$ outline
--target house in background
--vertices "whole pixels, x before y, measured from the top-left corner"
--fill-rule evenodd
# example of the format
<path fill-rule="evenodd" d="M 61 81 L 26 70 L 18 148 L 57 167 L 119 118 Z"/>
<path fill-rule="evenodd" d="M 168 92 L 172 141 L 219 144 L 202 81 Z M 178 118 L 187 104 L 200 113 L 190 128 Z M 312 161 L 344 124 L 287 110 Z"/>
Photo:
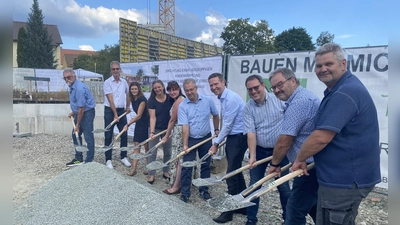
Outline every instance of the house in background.
<path fill-rule="evenodd" d="M 57 59 L 57 68 L 55 69 L 61 69 L 61 46 L 59 46 L 63 43 L 61 37 L 60 33 L 57 26 L 58 25 L 44 24 L 48 31 L 48 33 L 52 38 L 52 46 L 54 46 L 54 56 L 56 61 Z M 13 67 L 18 67 L 17 60 L 17 53 L 18 33 L 20 28 L 23 27 L 26 29 L 26 22 L 13 21 Z"/>
<path fill-rule="evenodd" d="M 86 54 L 91 56 L 98 53 L 95 51 L 80 50 L 64 49 L 61 48 L 61 69 L 70 68 L 72 68 L 74 60 L 80 55 L 82 54 Z"/>

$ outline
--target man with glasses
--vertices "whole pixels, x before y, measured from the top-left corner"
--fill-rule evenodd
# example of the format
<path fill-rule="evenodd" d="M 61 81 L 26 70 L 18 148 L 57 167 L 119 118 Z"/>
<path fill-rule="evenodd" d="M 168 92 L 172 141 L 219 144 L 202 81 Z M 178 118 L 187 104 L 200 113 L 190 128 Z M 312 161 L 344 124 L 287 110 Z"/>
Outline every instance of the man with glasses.
<path fill-rule="evenodd" d="M 120 115 L 126 112 L 130 113 L 129 88 L 126 80 L 121 78 L 120 75 L 121 70 L 120 67 L 120 63 L 117 61 L 112 61 L 110 64 L 111 74 L 112 76 L 105 80 L 103 87 L 104 95 L 104 123 L 106 127 L 109 124 L 114 120 L 118 121 L 110 127 L 109 131 L 105 132 L 105 138 L 104 145 L 108 146 L 111 144 L 113 136 L 114 127 L 116 124 L 120 133 L 123 129 L 126 124 L 127 126 L 127 120 L 126 115 L 119 119 Z M 112 149 L 105 152 L 106 167 L 113 169 L 112 158 Z M 120 161 L 126 166 L 130 168 L 131 164 L 127 158 L 127 151 L 120 151 Z M 127 132 L 124 132 L 120 138 L 120 147 L 127 147 Z"/>
<path fill-rule="evenodd" d="M 243 110 L 245 104 L 240 96 L 231 90 L 225 87 L 225 81 L 221 73 L 213 73 L 208 78 L 210 89 L 217 96 L 221 103 L 222 128 L 209 151 L 215 154 L 217 151 L 219 145 L 226 137 L 226 143 L 225 150 L 227 162 L 227 173 L 231 172 L 242 167 L 242 163 L 245 152 L 247 148 L 247 137 L 244 133 Z M 225 180 L 228 187 L 228 194 L 235 195 L 246 189 L 246 183 L 243 175 L 241 172 Z M 224 212 L 218 217 L 212 220 L 218 223 L 225 223 L 232 220 L 234 213 L 247 214 L 246 208 L 233 211 Z"/>
<path fill-rule="evenodd" d="M 93 124 L 95 116 L 95 108 L 96 104 L 94 99 L 90 91 L 86 85 L 76 78 L 75 72 L 70 68 L 66 68 L 63 72 L 63 78 L 69 87 L 69 93 L 70 107 L 72 111 L 67 117 L 74 117 L 75 126 L 72 131 L 72 137 L 74 145 L 78 145 L 76 137 L 75 132 L 78 132 L 80 143 L 82 143 L 82 133 L 84 134 L 85 142 L 86 140 L 88 150 L 86 154 L 86 158 L 84 162 L 83 157 L 83 153 L 75 150 L 75 155 L 74 159 L 66 164 L 66 166 L 70 167 L 79 165 L 85 163 L 92 162 L 94 158 L 94 149 L 95 145 L 94 143 Z"/>
<path fill-rule="evenodd" d="M 376 184 L 381 181 L 380 168 L 379 129 L 376 107 L 368 91 L 361 81 L 349 71 L 347 71 L 347 61 L 340 46 L 334 43 L 326 43 L 315 52 L 315 72 L 319 80 L 323 82 L 327 87 L 324 92 L 324 96 L 314 119 L 315 129 L 302 146 L 298 154 L 291 170 L 303 169 L 305 175 L 310 175 L 306 168 L 307 159 L 313 155 L 319 185 L 316 224 L 339 224 L 354 225 L 360 203 L 372 190 Z"/>
<path fill-rule="evenodd" d="M 256 160 L 260 160 L 273 155 L 273 150 L 281 130 L 281 126 L 285 107 L 283 103 L 272 93 L 267 93 L 264 82 L 261 76 L 257 75 L 251 75 L 246 79 L 245 83 L 248 93 L 251 98 L 246 104 L 243 111 L 244 125 L 245 133 L 247 133 L 247 139 L 250 157 L 248 163 L 250 166 L 250 186 L 264 177 L 268 163 L 267 162 L 257 166 L 253 165 Z M 286 217 L 286 207 L 288 199 L 291 194 L 289 183 L 286 182 L 278 186 L 280 197 L 281 206 L 283 211 L 282 215 L 284 221 Z M 258 198 L 252 201 L 255 205 L 247 208 L 247 220 L 246 225 L 252 225 L 258 223 L 257 215 L 260 199 Z M 285 156 L 279 165 L 284 166 L 289 163 L 287 157 Z M 282 173 L 284 175 L 288 174 L 288 170 Z"/>
<path fill-rule="evenodd" d="M 271 85 L 271 89 L 279 100 L 284 101 L 287 107 L 285 111 L 281 130 L 273 152 L 273 158 L 270 163 L 268 173 L 277 172 L 279 178 L 281 171 L 280 162 L 286 156 L 292 164 L 295 161 L 297 154 L 309 135 L 314 131 L 314 125 L 313 120 L 321 100 L 315 94 L 301 86 L 292 70 L 285 68 L 279 68 L 270 74 L 269 79 Z M 316 209 L 318 186 L 316 175 L 316 169 L 309 170 L 310 176 L 295 177 L 293 181 L 292 191 L 286 207 L 286 216 L 285 225 L 305 225 L 307 213 L 311 216 L 315 224 L 316 220 Z M 313 157 L 309 157 L 306 161 L 308 164 L 313 162 Z"/>

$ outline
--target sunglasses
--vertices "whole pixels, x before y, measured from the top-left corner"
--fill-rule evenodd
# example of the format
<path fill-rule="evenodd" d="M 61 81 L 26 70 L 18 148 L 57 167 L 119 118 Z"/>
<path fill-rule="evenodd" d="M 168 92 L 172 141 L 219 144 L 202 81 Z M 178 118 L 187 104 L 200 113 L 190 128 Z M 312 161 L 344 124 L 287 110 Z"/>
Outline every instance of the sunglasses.
<path fill-rule="evenodd" d="M 258 91 L 261 85 L 261 84 L 258 85 L 253 87 L 247 88 L 248 93 L 249 92 L 252 92 L 254 89 L 254 91 Z"/>
<path fill-rule="evenodd" d="M 112 68 L 113 72 L 115 70 L 120 70 L 120 68 Z"/>
<path fill-rule="evenodd" d="M 69 80 L 74 76 L 67 76 L 62 78 L 65 80 Z"/>

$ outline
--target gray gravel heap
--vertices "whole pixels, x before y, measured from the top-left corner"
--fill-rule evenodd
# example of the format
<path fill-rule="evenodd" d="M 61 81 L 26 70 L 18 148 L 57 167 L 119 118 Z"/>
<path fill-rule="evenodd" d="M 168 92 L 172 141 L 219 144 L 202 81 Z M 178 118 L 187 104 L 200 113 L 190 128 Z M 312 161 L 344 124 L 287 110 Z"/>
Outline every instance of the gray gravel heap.
<path fill-rule="evenodd" d="M 190 204 L 184 204 L 178 199 L 164 194 L 157 191 L 148 185 L 144 185 L 139 183 L 134 180 L 122 175 L 117 171 L 108 169 L 105 165 L 95 162 L 91 162 L 63 172 L 38 189 L 26 202 L 14 210 L 14 224 L 89 224 L 161 224 L 165 225 L 188 224 L 214 224 L 211 218 L 197 208 Z"/>

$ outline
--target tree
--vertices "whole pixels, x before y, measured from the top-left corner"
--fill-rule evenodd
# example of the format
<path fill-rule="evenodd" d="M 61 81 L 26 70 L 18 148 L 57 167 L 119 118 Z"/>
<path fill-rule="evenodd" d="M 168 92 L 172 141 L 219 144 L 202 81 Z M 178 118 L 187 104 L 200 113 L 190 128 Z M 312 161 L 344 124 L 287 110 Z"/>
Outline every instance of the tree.
<path fill-rule="evenodd" d="M 281 52 L 295 51 L 310 50 L 315 50 L 315 46 L 312 42 L 312 38 L 307 32 L 305 28 L 298 27 L 298 28 L 293 27 L 293 28 L 284 31 L 275 37 L 275 40 L 274 45 L 276 49 L 276 51 Z"/>
<path fill-rule="evenodd" d="M 264 20 L 255 23 L 255 25 L 251 25 L 249 22 L 249 18 L 243 19 L 242 18 L 235 20 L 231 20 L 227 26 L 224 29 L 220 37 L 225 41 L 222 47 L 224 52 L 228 54 L 238 54 L 259 53 L 274 52 L 273 39 L 274 33 L 272 29 L 269 29 L 268 23 Z"/>
<path fill-rule="evenodd" d="M 316 46 L 318 47 L 324 45 L 325 43 L 329 43 L 333 42 L 334 36 L 334 34 L 331 34 L 327 31 L 323 31 L 319 36 L 316 41 Z"/>
<path fill-rule="evenodd" d="M 159 65 L 155 65 L 151 67 L 152 73 L 157 76 L 158 76 L 159 72 Z"/>
<path fill-rule="evenodd" d="M 21 27 L 19 30 L 18 34 L 17 47 L 17 61 L 18 67 L 22 68 L 26 68 L 28 66 L 24 65 L 26 64 L 26 41 L 27 35 L 24 27 Z"/>
<path fill-rule="evenodd" d="M 110 73 L 110 65 L 111 61 L 119 61 L 120 55 L 120 46 L 119 44 L 116 44 L 112 45 L 105 45 L 104 49 L 103 49 L 99 51 L 95 54 L 91 56 L 84 54 L 79 55 L 73 63 L 73 69 L 77 69 L 80 68 L 91 71 L 95 71 L 95 63 L 96 65 L 96 72 L 101 74 L 105 77 L 103 78 L 106 79 L 111 76 Z"/>
<path fill-rule="evenodd" d="M 52 37 L 48 33 L 47 29 L 42 22 L 44 17 L 40 8 L 39 7 L 38 0 L 33 0 L 31 11 L 29 14 L 28 21 L 26 26 L 27 30 L 26 35 L 27 36 L 26 41 L 26 67 L 31 68 L 49 68 L 53 69 L 57 67 L 54 57 L 54 46 L 52 46 Z"/>

